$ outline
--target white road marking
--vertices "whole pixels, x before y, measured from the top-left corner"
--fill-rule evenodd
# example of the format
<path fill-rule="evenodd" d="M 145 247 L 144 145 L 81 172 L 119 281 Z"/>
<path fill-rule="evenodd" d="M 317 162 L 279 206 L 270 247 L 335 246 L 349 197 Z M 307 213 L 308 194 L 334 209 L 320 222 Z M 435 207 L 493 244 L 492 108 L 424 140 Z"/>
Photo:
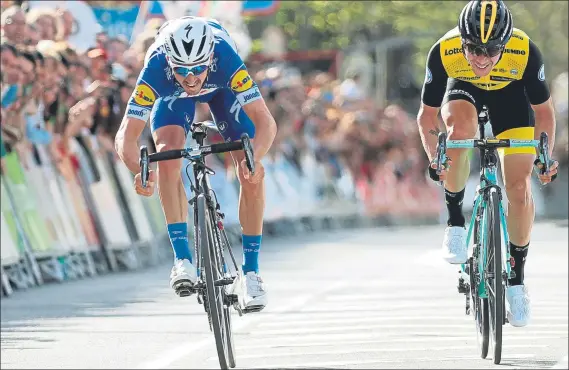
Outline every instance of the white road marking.
<path fill-rule="evenodd" d="M 304 342 L 282 343 L 282 338 L 276 343 L 267 343 L 267 339 L 260 343 L 249 342 L 236 347 L 238 349 L 250 351 L 257 349 L 273 349 L 305 347 L 320 347 L 344 345 L 346 341 L 339 337 L 334 340 L 328 340 L 314 341 Z M 387 337 L 382 339 L 358 340 L 351 340 L 348 345 L 376 344 L 385 343 L 396 343 L 403 342 L 407 343 L 440 342 L 473 341 L 474 344 L 476 339 L 475 334 L 468 336 L 452 336 L 430 337 L 392 338 Z M 535 336 L 519 336 L 509 337 L 507 341 L 522 341 L 552 339 L 558 339 L 558 336 Z"/>
<path fill-rule="evenodd" d="M 289 368 L 293 367 L 302 368 L 315 367 L 319 368 L 335 366 L 344 366 L 370 364 L 381 363 L 409 363 L 410 361 L 417 362 L 428 362 L 468 360 L 479 360 L 481 356 L 476 356 L 462 356 L 439 358 L 431 357 L 413 358 L 391 359 L 359 360 L 322 361 L 308 363 L 304 361 L 298 364 L 284 363 L 271 363 L 258 367 L 251 366 L 250 369 L 283 368 Z M 535 357 L 535 354 L 520 353 L 518 354 L 510 354 L 506 357 L 502 355 L 502 362 L 510 360 L 517 360 L 523 358 L 531 358 Z"/>
<path fill-rule="evenodd" d="M 416 348 L 403 347 L 399 348 L 390 348 L 382 347 L 364 348 L 340 349 L 336 348 L 329 350 L 306 351 L 298 352 L 274 353 L 267 355 L 266 353 L 245 355 L 237 356 L 237 360 L 252 359 L 282 357 L 307 356 L 336 355 L 348 355 L 358 353 L 399 352 L 443 351 L 468 350 L 476 347 L 469 345 L 454 346 L 445 346 L 430 348 L 423 346 Z M 520 344 L 518 345 L 504 345 L 503 349 L 522 348 L 546 348 L 548 345 L 542 345 Z M 217 361 L 217 357 L 209 357 L 207 361 Z"/>
<path fill-rule="evenodd" d="M 196 342 L 189 341 L 179 345 L 158 355 L 154 360 L 144 362 L 136 367 L 139 369 L 162 369 L 198 350 L 204 347 L 216 343 L 212 332 L 210 337 Z M 266 314 L 260 313 L 246 315 L 232 322 L 233 332 L 241 330 L 261 320 L 266 320 L 281 313 L 296 309 L 303 306 L 315 296 L 326 293 L 330 291 L 338 289 L 346 284 L 343 282 L 338 282 L 314 293 L 299 296 L 290 303 Z M 206 319 L 206 315 L 204 312 L 204 319 Z"/>
<path fill-rule="evenodd" d="M 379 330 L 384 329 L 403 329 L 407 328 L 420 330 L 421 329 L 458 329 L 452 332 L 463 329 L 470 331 L 474 329 L 474 324 L 472 323 L 456 324 L 423 324 L 419 323 L 407 324 L 400 323 L 394 324 L 354 325 L 325 326 L 323 327 L 312 327 L 277 329 L 273 329 L 255 330 L 255 335 L 270 335 L 297 334 L 328 333 L 335 332 L 364 332 L 375 329 Z M 531 328 L 551 328 L 552 324 L 532 324 Z M 567 333 L 567 331 L 555 331 L 555 333 Z M 408 333 L 405 331 L 397 331 L 400 333 Z"/>
<path fill-rule="evenodd" d="M 343 324 L 370 323 L 388 321 L 392 322 L 397 321 L 422 321 L 443 320 L 451 322 L 468 322 L 471 326 L 473 321 L 472 316 L 443 315 L 439 316 L 434 316 L 426 314 L 417 315 L 413 316 L 398 316 L 394 315 L 384 316 L 370 316 L 362 317 L 361 315 L 351 316 L 338 315 L 337 317 L 333 317 L 321 319 L 289 320 L 281 320 L 281 318 L 267 322 L 260 323 L 257 327 L 276 327 L 285 326 L 290 327 L 294 326 L 317 325 L 335 324 L 339 323 Z M 541 317 L 532 317 L 532 321 L 551 321 L 557 323 L 560 321 L 568 321 L 568 316 L 545 316 Z"/>
<path fill-rule="evenodd" d="M 555 369 L 568 369 L 569 367 L 569 356 L 565 355 L 567 356 L 564 357 L 560 360 L 553 366 L 550 368 Z"/>

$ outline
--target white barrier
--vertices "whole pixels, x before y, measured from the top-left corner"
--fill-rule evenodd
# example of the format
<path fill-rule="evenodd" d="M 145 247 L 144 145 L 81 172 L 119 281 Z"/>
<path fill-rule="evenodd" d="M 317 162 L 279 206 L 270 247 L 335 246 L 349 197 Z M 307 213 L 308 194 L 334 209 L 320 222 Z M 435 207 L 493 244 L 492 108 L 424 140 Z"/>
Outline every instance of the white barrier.
<path fill-rule="evenodd" d="M 351 178 L 348 174 L 337 180 L 331 179 L 324 165 L 317 163 L 312 156 L 306 155 L 301 160 L 302 174 L 281 154 L 273 158 L 265 157 L 262 161 L 265 171 L 265 201 L 264 222 L 270 222 L 282 219 L 295 220 L 316 215 L 330 215 L 335 212 L 344 213 L 361 213 L 363 209 L 356 198 L 354 185 L 350 184 Z M 205 163 L 216 172 L 210 179 L 212 188 L 215 192 L 225 217 L 224 223 L 228 226 L 238 226 L 239 183 L 233 173 L 228 174 L 220 161 L 213 156 L 208 156 Z M 181 174 L 187 197 L 191 198 L 190 184 L 187 178 L 186 167 L 189 162 L 184 159 L 184 165 L 181 170 Z M 334 188 L 334 196 L 322 195 L 322 189 L 328 185 Z M 193 181 L 193 175 L 191 167 L 187 169 Z M 186 145 L 193 145 L 193 140 L 189 139 Z"/>
<path fill-rule="evenodd" d="M 94 159 L 100 175 L 100 180 L 90 185 L 92 195 L 95 202 L 97 214 L 105 233 L 107 247 L 113 249 L 121 249 L 131 247 L 132 241 L 114 193 L 109 174 L 101 158 L 96 155 Z"/>
<path fill-rule="evenodd" d="M 150 222 L 144 208 L 142 201 L 142 197 L 138 196 L 133 190 L 132 186 L 133 182 L 133 178 L 127 167 L 121 164 L 117 164 L 115 167 L 120 184 L 123 187 L 124 193 L 127 199 L 127 206 L 130 208 L 137 234 L 139 238 L 139 241 L 150 242 L 154 237 Z"/>

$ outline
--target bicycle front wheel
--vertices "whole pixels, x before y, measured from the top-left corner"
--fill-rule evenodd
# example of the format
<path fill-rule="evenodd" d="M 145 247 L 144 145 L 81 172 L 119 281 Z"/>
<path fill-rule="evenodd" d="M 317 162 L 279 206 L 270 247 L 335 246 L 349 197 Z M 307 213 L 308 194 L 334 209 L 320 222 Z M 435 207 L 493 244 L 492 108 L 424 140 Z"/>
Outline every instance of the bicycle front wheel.
<path fill-rule="evenodd" d="M 223 309 L 224 315 L 223 314 L 225 326 L 224 328 L 225 340 L 225 345 L 227 352 L 227 359 L 229 367 L 232 368 L 236 367 L 234 344 L 232 332 L 231 315 L 231 305 L 227 300 L 227 284 L 221 288 L 222 292 L 222 299 L 224 303 Z M 223 267 L 227 265 L 224 256 L 223 258 L 224 246 L 228 249 L 230 248 L 226 237 L 222 238 L 221 232 L 225 232 L 219 229 L 214 219 L 210 217 L 210 225 L 215 242 L 214 247 L 216 259 L 216 263 L 219 268 L 220 275 L 229 272 Z"/>
<path fill-rule="evenodd" d="M 226 337 L 228 360 L 229 367 L 234 368 L 236 365 L 233 336 L 232 334 L 231 317 L 231 311 L 230 307 L 224 307 L 224 313 L 226 332 L 225 330 Z"/>
<path fill-rule="evenodd" d="M 470 279 L 470 287 L 471 301 L 474 306 L 473 310 L 476 328 L 477 338 L 481 358 L 484 359 L 487 357 L 489 346 L 489 322 L 488 299 L 479 297 L 478 287 L 479 282 L 479 278 L 478 268 L 474 266 L 478 259 L 474 259 L 471 257 L 468 261 L 469 265 Z"/>
<path fill-rule="evenodd" d="M 488 251 L 489 253 L 487 261 L 487 286 L 490 292 L 489 299 L 492 332 L 493 336 L 494 352 L 493 361 L 495 365 L 501 363 L 502 349 L 502 332 L 504 321 L 504 314 L 505 310 L 504 303 L 504 296 L 505 292 L 504 285 L 504 279 L 502 261 L 501 234 L 499 208 L 500 199 L 496 190 L 492 189 L 489 194 L 488 211 Z"/>
<path fill-rule="evenodd" d="M 196 200 L 198 221 L 198 234 L 199 246 L 203 258 L 204 276 L 206 284 L 207 300 L 219 361 L 221 369 L 228 369 L 228 355 L 227 338 L 226 333 L 228 329 L 226 323 L 225 312 L 223 298 L 222 286 L 216 286 L 215 281 L 222 279 L 222 274 L 219 266 L 217 262 L 218 258 L 210 222 L 208 221 L 210 216 L 208 212 L 204 194 L 199 194 Z"/>

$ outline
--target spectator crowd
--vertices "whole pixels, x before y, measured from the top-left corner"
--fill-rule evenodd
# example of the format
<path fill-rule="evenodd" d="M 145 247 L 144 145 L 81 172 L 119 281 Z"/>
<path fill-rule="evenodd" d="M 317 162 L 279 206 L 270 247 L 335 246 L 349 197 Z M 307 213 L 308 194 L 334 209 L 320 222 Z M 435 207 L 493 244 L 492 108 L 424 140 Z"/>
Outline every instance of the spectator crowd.
<path fill-rule="evenodd" d="M 62 174 L 72 174 L 75 163 L 69 149 L 69 140 L 74 137 L 81 145 L 93 146 L 115 158 L 113 141 L 144 60 L 145 53 L 163 21 L 150 20 L 132 44 L 124 37 L 109 38 L 105 32 L 98 33 L 93 47 L 79 53 L 68 40 L 73 28 L 73 15 L 65 9 L 39 8 L 28 9 L 16 2 L 2 1 L 1 80 L 1 132 L 2 158 L 7 153 L 16 151 L 24 168 L 37 159 L 37 144 L 49 147 L 47 154 Z M 354 183 L 357 195 L 370 214 L 438 214 L 441 206 L 440 189 L 426 177 L 427 160 L 422 148 L 414 116 L 395 104 L 379 108 L 359 82 L 358 72 L 354 71 L 343 81 L 326 72 L 316 72 L 302 76 L 293 66 L 282 63 L 265 64 L 247 63 L 251 74 L 260 87 L 279 128 L 275 143 L 270 153 L 271 158 L 284 157 L 303 173 L 302 158 L 308 154 L 326 166 L 330 179 L 338 179 L 347 172 Z M 208 118 L 208 105 L 199 104 L 197 119 Z"/>

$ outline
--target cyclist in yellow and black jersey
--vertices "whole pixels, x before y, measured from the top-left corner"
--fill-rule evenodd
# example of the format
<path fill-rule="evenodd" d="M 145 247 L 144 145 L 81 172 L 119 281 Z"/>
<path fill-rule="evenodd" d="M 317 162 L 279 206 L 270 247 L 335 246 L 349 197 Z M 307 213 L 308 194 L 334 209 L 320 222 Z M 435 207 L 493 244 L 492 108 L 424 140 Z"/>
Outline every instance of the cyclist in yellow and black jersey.
<path fill-rule="evenodd" d="M 501 139 L 537 139 L 542 131 L 546 131 L 550 139 L 550 156 L 553 149 L 555 130 L 555 118 L 548 85 L 545 78 L 545 67 L 539 49 L 524 32 L 513 27 L 512 15 L 502 1 L 469 1 L 459 16 L 458 26 L 450 31 L 434 44 L 428 55 L 420 109 L 418 115 L 419 130 L 424 148 L 432 163 L 436 150 L 439 122 L 438 117 L 439 109 L 450 140 L 473 139 L 478 133 L 478 115 L 483 105 L 487 106 L 494 135 Z M 510 280 L 506 295 L 507 318 L 512 326 L 526 326 L 530 317 L 530 301 L 523 274 L 535 212 L 531 191 L 531 174 L 534 167 L 542 168 L 534 148 L 508 148 L 499 150 L 508 203 L 507 221 L 513 269 L 516 277 Z M 465 219 L 462 212 L 465 186 L 470 172 L 468 153 L 465 149 L 447 149 L 449 159 L 445 171 L 437 176 L 433 163 L 429 168 L 429 176 L 436 181 L 444 181 L 445 198 L 449 215 L 442 246 L 445 260 L 453 264 L 466 263 L 467 257 Z M 558 162 L 552 160 L 550 173 L 539 176 L 542 185 L 548 183 L 556 178 Z"/>

